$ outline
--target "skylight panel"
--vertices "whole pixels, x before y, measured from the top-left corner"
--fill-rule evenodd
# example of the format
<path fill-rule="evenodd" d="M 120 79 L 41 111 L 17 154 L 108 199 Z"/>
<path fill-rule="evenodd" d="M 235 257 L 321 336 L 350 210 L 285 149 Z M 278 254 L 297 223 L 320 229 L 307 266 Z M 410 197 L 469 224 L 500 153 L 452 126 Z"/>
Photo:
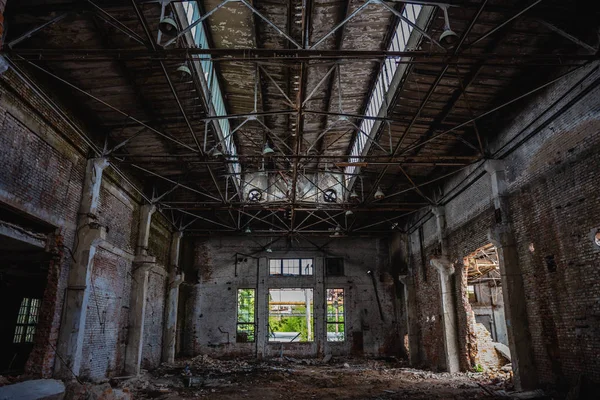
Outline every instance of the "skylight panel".
<path fill-rule="evenodd" d="M 211 59 L 210 55 L 201 55 L 199 57 L 202 70 L 208 87 L 211 94 L 210 99 L 215 116 L 226 116 L 227 113 L 222 93 Z M 220 128 L 222 137 L 221 141 L 224 152 L 237 159 L 237 150 L 231 132 L 231 127 L 228 119 L 219 119 L 218 124 Z M 208 40 L 203 24 L 197 24 L 191 31 L 195 42 L 199 48 L 208 48 Z M 187 18 L 189 24 L 200 17 L 199 9 L 196 2 L 182 2 Z M 241 178 L 240 174 L 241 170 L 241 165 L 237 161 L 230 164 L 234 173 L 234 177 L 239 187 Z"/>
<path fill-rule="evenodd" d="M 365 114 L 370 117 L 374 117 L 378 116 L 380 112 L 394 76 L 398 68 L 398 64 L 392 59 L 386 59 L 381 68 L 378 75 L 366 109 Z M 404 20 L 400 20 L 395 30 L 395 32 L 388 47 L 388 51 L 404 51 L 409 38 L 413 30 L 412 26 Z M 364 152 L 368 151 L 367 146 L 368 140 L 364 134 L 358 132 L 356 136 L 350 152 L 349 162 L 359 162 Z M 407 4 L 401 14 L 415 25 L 422 8 L 420 5 Z M 371 139 L 375 136 L 380 125 L 375 128 L 375 122 L 370 119 L 363 119 L 359 125 L 359 129 L 368 134 Z M 347 166 L 345 170 L 346 187 L 356 172 L 356 166 Z"/>

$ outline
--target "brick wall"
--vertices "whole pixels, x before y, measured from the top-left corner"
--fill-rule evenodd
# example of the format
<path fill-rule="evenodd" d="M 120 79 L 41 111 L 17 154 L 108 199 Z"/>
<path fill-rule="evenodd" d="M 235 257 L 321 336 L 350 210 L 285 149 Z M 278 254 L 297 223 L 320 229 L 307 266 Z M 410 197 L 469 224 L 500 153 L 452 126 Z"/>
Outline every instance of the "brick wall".
<path fill-rule="evenodd" d="M 57 228 L 56 241 L 60 244 L 50 265 L 34 347 L 27 365 L 27 372 L 44 377 L 52 376 L 61 317 L 75 234 L 75 230 L 85 171 L 88 148 L 72 129 L 41 99 L 10 70 L 0 76 L 0 194 L 0 203 L 41 220 Z M 108 167 L 104 173 L 99 202 L 99 222 L 108 228 L 107 241 L 100 245 L 95 257 L 89 308 L 87 312 L 82 371 L 82 378 L 99 379 L 120 374 L 124 364 L 124 351 L 128 322 L 129 293 L 131 282 L 131 264 L 137 238 L 140 197 Z M 159 350 L 162 333 L 162 310 L 166 283 L 151 279 L 151 290 L 151 323 L 148 329 L 147 344 Z M 167 222 L 160 216 L 153 219 L 151 234 L 151 249 L 163 263 L 167 259 L 170 240 Z M 153 349 L 152 364 L 156 366 L 157 354 Z"/>
<path fill-rule="evenodd" d="M 273 244 L 271 254 L 260 250 L 256 241 L 245 237 L 224 237 L 205 239 L 186 238 L 193 248 L 192 260 L 186 262 L 186 285 L 182 286 L 187 298 L 184 326 L 184 351 L 188 356 L 203 353 L 219 355 L 256 355 L 270 357 L 280 356 L 281 343 L 267 343 L 267 311 L 266 294 L 268 289 L 301 287 L 314 289 L 315 341 L 311 343 L 290 343 L 285 345 L 284 354 L 299 356 L 314 356 L 330 353 L 336 355 L 361 354 L 375 356 L 400 356 L 404 350 L 400 332 L 405 332 L 404 321 L 399 306 L 400 302 L 390 268 L 388 243 L 387 239 L 367 238 L 342 238 L 331 241 L 323 238 L 311 238 L 312 243 L 323 245 L 324 249 L 317 249 L 314 244 L 301 240 L 288 249 L 283 240 Z M 337 343 L 325 341 L 325 331 L 319 336 L 319 308 L 324 309 L 324 288 L 342 288 L 345 292 L 346 341 Z M 237 292 L 238 288 L 257 288 L 265 291 L 265 297 L 257 296 L 257 324 L 263 324 L 263 335 L 256 334 L 258 343 L 236 343 Z M 301 258 L 313 258 L 315 268 L 313 276 L 272 277 L 265 266 L 267 258 Z M 323 267 L 319 264 L 324 257 L 344 257 L 344 276 L 334 277 L 324 276 Z M 249 257 L 235 265 L 235 253 L 251 254 L 256 251 L 255 257 L 263 257 L 265 268 L 260 270 L 256 259 Z M 369 270 L 373 273 L 384 319 L 380 316 L 377 298 Z"/>
<path fill-rule="evenodd" d="M 122 372 L 124 365 L 124 349 L 127 330 L 127 325 L 122 323 L 127 321 L 131 283 L 131 262 L 102 248 L 97 251 L 94 263 L 94 267 L 91 279 L 91 289 L 86 318 L 81 377 L 85 379 L 97 380 L 118 375 Z"/>
<path fill-rule="evenodd" d="M 527 299 L 527 309 L 536 367 L 541 384 L 574 384 L 581 374 L 596 383 L 600 381 L 600 247 L 593 245 L 592 235 L 600 226 L 600 197 L 598 193 L 597 167 L 600 163 L 600 92 L 598 88 L 600 72 L 596 63 L 562 80 L 520 106 L 521 111 L 490 145 L 491 151 L 506 162 L 510 198 L 511 222 L 518 245 L 519 263 L 522 271 Z M 448 242 L 451 259 L 456 261 L 489 242 L 487 234 L 494 221 L 489 177 L 479 166 L 450 180 L 444 189 L 447 199 Z M 417 290 L 420 310 L 430 313 L 439 312 L 440 303 L 438 283 L 434 280 L 424 282 L 420 275 L 420 255 L 418 249 L 418 229 L 411 234 L 411 267 L 420 286 Z M 426 322 L 421 324 L 424 343 L 442 336 L 441 324 L 435 324 L 430 329 Z M 425 350 L 425 363 L 434 366 L 438 362 L 434 353 Z M 424 232 L 431 232 L 435 224 L 432 217 L 424 223 Z M 433 244 L 426 248 L 427 255 L 433 253 L 437 247 Z M 548 269 L 547 262 L 552 257 L 557 267 Z M 466 324 L 459 311 L 459 330 Z M 458 188 L 469 187 L 462 192 L 455 189 L 460 182 L 464 182 Z M 436 243 L 434 238 L 425 238 L 425 243 Z M 463 336 L 460 350 L 465 351 L 465 340 Z M 531 242 L 536 250 L 532 253 L 528 248 Z M 457 296 L 462 295 L 457 282 Z M 431 274 L 437 278 L 437 274 L 429 268 Z"/>
<path fill-rule="evenodd" d="M 152 369 L 158 367 L 161 361 L 162 343 L 163 336 L 166 283 L 165 275 L 151 270 L 149 274 L 148 288 L 146 300 L 146 310 L 144 324 L 144 334 L 142 354 L 142 368 L 147 369 Z"/>
<path fill-rule="evenodd" d="M 80 143 L 69 132 L 68 128 L 53 117 L 51 113 L 12 73 L 8 71 L 0 77 L 0 171 L 0 199 L 1 203 L 57 227 L 56 242 L 60 245 L 50 265 L 34 347 L 27 365 L 27 372 L 40 376 L 49 377 L 52 373 L 55 360 L 54 348 L 57 344 L 63 299 L 71 260 L 68 249 L 73 249 L 76 217 L 80 199 L 85 168 L 84 152 L 72 143 Z M 31 96 L 25 102 L 22 96 Z"/>

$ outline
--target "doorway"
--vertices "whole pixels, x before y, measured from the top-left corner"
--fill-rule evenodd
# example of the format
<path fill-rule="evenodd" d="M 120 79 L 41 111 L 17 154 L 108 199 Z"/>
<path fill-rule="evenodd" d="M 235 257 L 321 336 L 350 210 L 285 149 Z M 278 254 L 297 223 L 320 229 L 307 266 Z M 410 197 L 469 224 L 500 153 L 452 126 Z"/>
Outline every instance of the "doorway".
<path fill-rule="evenodd" d="M 508 343 L 499 260 L 496 247 L 490 243 L 478 249 L 464 258 L 464 264 L 466 271 L 466 293 L 468 306 L 467 311 L 467 319 L 469 326 L 469 342 L 471 346 L 470 356 L 472 365 L 475 369 L 489 370 L 498 368 L 510 362 L 509 357 Z"/>

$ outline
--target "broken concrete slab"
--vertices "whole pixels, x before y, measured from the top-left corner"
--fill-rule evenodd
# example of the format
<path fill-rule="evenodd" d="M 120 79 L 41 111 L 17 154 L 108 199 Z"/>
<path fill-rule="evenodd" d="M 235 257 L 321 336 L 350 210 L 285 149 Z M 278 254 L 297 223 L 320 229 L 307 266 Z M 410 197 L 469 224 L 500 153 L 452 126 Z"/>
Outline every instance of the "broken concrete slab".
<path fill-rule="evenodd" d="M 511 356 L 509 347 L 503 344 L 498 342 L 494 342 L 494 348 L 505 358 L 509 361 L 511 361 Z"/>
<path fill-rule="evenodd" d="M 63 382 L 59 380 L 49 379 L 37 379 L 0 387 L 0 400 L 62 400 L 65 395 L 65 386 Z"/>

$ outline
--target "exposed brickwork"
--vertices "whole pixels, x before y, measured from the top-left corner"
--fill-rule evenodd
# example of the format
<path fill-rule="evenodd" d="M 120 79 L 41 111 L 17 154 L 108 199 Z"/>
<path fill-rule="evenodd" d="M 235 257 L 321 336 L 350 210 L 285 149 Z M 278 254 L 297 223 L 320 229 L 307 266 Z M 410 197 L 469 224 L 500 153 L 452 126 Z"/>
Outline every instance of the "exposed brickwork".
<path fill-rule="evenodd" d="M 50 264 L 47 282 L 42 304 L 39 328 L 31 358 L 27 365 L 27 372 L 44 377 L 51 377 L 56 359 L 55 354 L 60 326 L 64 295 L 72 259 L 70 255 L 75 245 L 75 230 L 87 157 L 90 151 L 78 135 L 28 87 L 9 70 L 0 77 L 0 202 L 55 226 L 61 240 L 56 256 Z M 131 263 L 137 238 L 139 196 L 107 167 L 104 174 L 99 204 L 99 222 L 108 227 L 107 248 L 100 246 L 95 259 L 84 343 L 82 378 L 101 379 L 121 373 L 123 368 L 128 321 L 129 292 L 131 285 Z M 157 219 L 157 228 L 152 229 L 151 240 L 161 261 L 167 258 L 170 239 L 165 219 Z M 154 311 L 160 315 L 148 338 L 160 355 L 160 336 L 156 332 L 162 332 L 162 310 Z M 164 284 L 158 284 L 162 289 L 153 291 L 152 300 L 159 309 L 164 301 Z M 154 232 L 161 236 L 152 239 Z"/>
<path fill-rule="evenodd" d="M 55 359 L 54 349 L 57 344 L 63 300 L 71 258 L 67 249 L 72 249 L 74 244 L 75 222 L 81 194 L 85 163 L 82 151 L 70 145 L 73 138 L 69 137 L 67 128 L 53 117 L 51 112 L 8 70 L 0 79 L 0 156 L 2 167 L 0 171 L 0 202 L 40 219 L 58 228 L 57 234 L 60 238 L 58 252 L 62 251 L 63 255 L 58 254 L 49 265 L 47 282 L 40 311 L 40 329 L 35 339 L 35 345 L 26 367 L 27 372 L 37 376 L 48 377 L 52 375 Z M 33 106 L 23 103 L 21 95 L 29 95 L 28 102 Z M 64 129 L 63 136 L 58 134 L 58 129 Z M 49 125 L 50 120 L 57 125 Z M 19 95 L 18 101 L 15 94 Z"/>
<path fill-rule="evenodd" d="M 124 353 L 124 348 L 127 325 L 120 325 L 123 320 L 122 314 L 128 312 L 129 296 L 131 285 L 131 279 L 130 275 L 131 263 L 126 260 L 103 249 L 99 249 L 94 260 L 94 268 L 91 280 L 91 288 L 86 321 L 81 376 L 86 379 L 97 380 L 120 374 L 123 369 L 123 359 L 119 355 Z"/>
<path fill-rule="evenodd" d="M 150 231 L 148 250 L 150 254 L 156 257 L 157 263 L 163 266 L 167 266 L 169 261 L 171 237 L 170 228 L 165 218 L 159 213 L 155 212 L 152 217 Z"/>
<path fill-rule="evenodd" d="M 146 300 L 146 309 L 144 325 L 144 336 L 142 354 L 142 368 L 151 369 L 159 367 L 161 360 L 164 312 L 166 289 L 166 281 L 164 276 L 151 270 L 149 274 L 148 283 L 148 288 Z M 155 268 L 162 268 L 160 265 Z"/>
<path fill-rule="evenodd" d="M 599 383 L 600 380 L 600 248 L 593 244 L 592 233 L 600 227 L 600 197 L 598 193 L 597 167 L 600 163 L 600 91 L 597 86 L 600 74 L 595 64 L 551 87 L 522 107 L 521 112 L 490 147 L 505 159 L 509 188 L 510 218 L 518 247 L 519 263 L 522 271 L 527 299 L 527 310 L 537 373 L 541 384 L 574 384 L 580 375 Z M 487 235 L 495 220 L 488 176 L 483 174 L 471 187 L 452 199 L 446 206 L 448 226 L 448 244 L 451 260 L 458 260 L 489 242 Z M 434 313 L 439 307 L 438 283 L 430 280 L 425 285 L 417 272 L 419 307 L 426 313 Z M 411 235 L 412 271 L 420 271 L 417 231 Z M 441 324 L 434 325 L 431 333 L 426 324 L 422 324 L 422 339 L 426 343 L 436 337 L 442 337 Z M 426 349 L 424 361 L 434 367 L 437 360 L 434 354 Z M 513 142 L 520 145 L 508 153 L 509 139 L 519 135 Z M 465 175 L 455 177 L 446 188 L 450 189 L 463 179 Z M 539 132 L 529 140 L 518 142 L 539 127 Z M 431 232 L 434 225 L 430 219 L 424 226 L 424 231 Z M 466 323 L 459 313 L 459 330 L 463 330 Z M 466 338 L 462 337 L 461 350 L 465 351 Z M 428 254 L 436 249 L 433 244 L 425 250 Z M 548 260 L 554 260 L 556 266 L 548 267 Z M 531 242 L 536 250 L 532 253 L 528 248 Z"/>
<path fill-rule="evenodd" d="M 109 178 L 104 177 L 103 183 L 100 195 L 98 210 L 98 222 L 107 228 L 107 235 L 106 240 L 115 246 L 131 254 L 134 253 L 136 236 L 131 230 L 136 227 L 134 220 L 136 214 L 137 204 L 123 194 L 115 194 L 116 190 Z M 107 189 L 110 185 L 111 190 Z"/>

